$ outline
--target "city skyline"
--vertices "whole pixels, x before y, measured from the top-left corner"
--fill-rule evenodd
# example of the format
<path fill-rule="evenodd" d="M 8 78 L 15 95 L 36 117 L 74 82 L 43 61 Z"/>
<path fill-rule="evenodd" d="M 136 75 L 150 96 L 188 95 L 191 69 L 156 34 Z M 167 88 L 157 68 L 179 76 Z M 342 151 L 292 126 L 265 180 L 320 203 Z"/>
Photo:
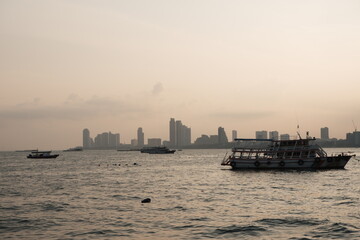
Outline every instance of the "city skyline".
<path fill-rule="evenodd" d="M 295 135 L 299 124 L 301 134 L 305 135 L 308 130 L 314 137 L 320 137 L 319 128 L 326 126 L 330 129 L 330 137 L 343 138 L 360 124 L 360 80 L 360 71 L 358 66 L 360 61 L 360 5 L 358 1 L 328 1 L 324 0 L 304 1 L 218 1 L 146 1 L 142 0 L 126 1 L 35 1 L 5 0 L 0 2 L 0 80 L 0 150 L 38 149 L 64 149 L 81 144 L 78 133 L 85 127 L 99 133 L 110 130 L 122 134 L 121 141 L 129 142 L 136 137 L 136 129 L 141 125 L 147 138 L 168 138 L 168 119 L 174 117 L 191 126 L 192 141 L 203 134 L 216 135 L 218 126 L 225 127 L 229 139 L 233 130 L 238 130 L 238 136 L 253 137 L 255 131 L 266 129 Z"/>
<path fill-rule="evenodd" d="M 146 138 L 142 127 L 138 127 L 137 132 L 137 139 L 132 139 L 129 143 L 125 142 L 121 143 L 119 133 L 113 134 L 109 131 L 97 135 L 94 139 L 90 136 L 90 132 L 88 128 L 83 129 L 83 149 L 115 149 L 121 147 L 141 148 L 145 146 L 157 146 L 164 145 L 169 147 L 178 148 L 196 146 L 209 146 L 228 147 L 231 142 L 236 138 L 286 140 L 311 137 L 311 138 L 315 137 L 307 131 L 305 136 L 299 132 L 299 126 L 297 126 L 297 131 L 295 135 L 291 135 L 287 133 L 280 133 L 276 130 L 268 131 L 266 130 L 254 131 L 254 137 L 237 136 L 237 130 L 231 130 L 231 134 L 232 138 L 229 141 L 225 128 L 220 126 L 217 130 L 217 135 L 203 133 L 199 136 L 195 136 L 191 140 L 191 128 L 183 125 L 181 120 L 175 120 L 175 118 L 170 118 L 169 127 L 168 138 L 164 138 L 156 137 Z M 346 133 L 346 138 L 340 139 L 330 137 L 328 127 L 323 127 L 319 129 L 320 135 L 318 138 L 324 146 L 333 147 L 356 146 L 360 146 L 360 133 L 356 128 L 354 132 Z"/>

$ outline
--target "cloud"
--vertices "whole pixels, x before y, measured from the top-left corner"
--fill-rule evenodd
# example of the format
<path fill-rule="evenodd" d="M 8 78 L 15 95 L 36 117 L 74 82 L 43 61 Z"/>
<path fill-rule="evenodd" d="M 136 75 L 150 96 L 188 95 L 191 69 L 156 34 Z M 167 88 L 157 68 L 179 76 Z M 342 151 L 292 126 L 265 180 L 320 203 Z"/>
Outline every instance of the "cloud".
<path fill-rule="evenodd" d="M 242 119 L 247 120 L 252 119 L 256 119 L 269 117 L 274 115 L 277 113 L 270 111 L 244 111 L 240 112 L 223 112 L 211 113 L 210 112 L 209 117 L 227 119 L 236 119 L 240 120 Z"/>
<path fill-rule="evenodd" d="M 9 109 L 0 109 L 0 119 L 22 120 L 43 119 L 64 119 L 73 120 L 108 116 L 134 114 L 143 114 L 149 111 L 145 104 L 133 103 L 132 102 L 115 99 L 99 97 L 93 97 L 87 100 L 84 100 L 75 95 L 70 95 L 64 103 L 60 105 L 55 105 L 39 106 L 38 103 L 34 104 L 32 102 L 28 104 L 24 103 L 13 107 Z"/>
<path fill-rule="evenodd" d="M 157 95 L 158 95 L 163 91 L 163 87 L 162 83 L 158 82 L 160 83 L 155 84 L 153 87 L 152 94 L 156 96 Z"/>

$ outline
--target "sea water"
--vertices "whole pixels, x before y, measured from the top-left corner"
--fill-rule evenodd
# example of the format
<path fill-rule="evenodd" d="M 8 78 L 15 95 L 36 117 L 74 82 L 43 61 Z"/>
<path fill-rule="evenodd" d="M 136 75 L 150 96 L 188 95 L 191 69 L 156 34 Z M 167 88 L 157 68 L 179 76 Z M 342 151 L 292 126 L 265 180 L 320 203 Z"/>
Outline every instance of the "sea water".
<path fill-rule="evenodd" d="M 360 162 L 352 158 L 343 170 L 312 171 L 233 171 L 229 167 L 219 165 L 227 150 L 213 150 L 187 150 L 179 151 L 174 154 L 152 155 L 135 152 L 119 152 L 114 150 L 73 152 L 59 152 L 60 156 L 55 159 L 26 159 L 26 153 L 10 152 L 0 152 L 0 239 L 360 239 Z M 360 156 L 360 149 L 326 149 L 330 153 L 350 151 Z M 144 198 L 151 198 L 151 203 L 140 203 Z"/>

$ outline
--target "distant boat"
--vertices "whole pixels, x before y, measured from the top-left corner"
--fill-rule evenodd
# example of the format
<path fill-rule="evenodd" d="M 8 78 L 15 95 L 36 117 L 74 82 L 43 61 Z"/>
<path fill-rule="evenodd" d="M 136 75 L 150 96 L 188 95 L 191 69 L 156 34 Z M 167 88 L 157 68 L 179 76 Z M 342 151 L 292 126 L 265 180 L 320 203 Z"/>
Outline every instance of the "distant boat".
<path fill-rule="evenodd" d="M 332 156 L 328 156 L 326 152 L 317 144 L 310 144 L 311 141 L 315 141 L 315 138 L 306 138 L 308 139 L 286 140 L 256 139 L 234 139 L 239 143 L 251 142 L 246 146 L 239 145 L 233 148 L 230 156 L 224 158 L 221 165 L 228 165 L 235 169 L 343 169 L 353 155 L 343 153 Z M 259 143 L 264 142 L 270 143 L 265 145 Z"/>
<path fill-rule="evenodd" d="M 77 151 L 83 151 L 83 148 L 80 146 L 72 148 L 71 148 L 64 150 L 64 152 Z"/>
<path fill-rule="evenodd" d="M 125 152 L 132 151 L 141 151 L 141 149 L 117 149 L 117 151 Z"/>
<path fill-rule="evenodd" d="M 145 147 L 140 150 L 141 153 L 156 154 L 172 154 L 176 152 L 176 150 L 171 150 L 165 146 L 161 147 L 161 146 L 157 147 Z"/>
<path fill-rule="evenodd" d="M 27 157 L 27 158 L 38 159 L 55 158 L 59 156 L 59 154 L 51 154 L 51 151 L 32 151 Z"/>

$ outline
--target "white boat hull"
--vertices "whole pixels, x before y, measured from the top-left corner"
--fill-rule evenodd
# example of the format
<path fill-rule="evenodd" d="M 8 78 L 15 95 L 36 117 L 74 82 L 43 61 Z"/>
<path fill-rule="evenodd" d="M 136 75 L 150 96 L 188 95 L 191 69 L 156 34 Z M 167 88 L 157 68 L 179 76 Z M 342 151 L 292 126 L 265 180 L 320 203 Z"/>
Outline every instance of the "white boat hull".
<path fill-rule="evenodd" d="M 320 157 L 316 158 L 296 159 L 266 159 L 268 158 L 260 159 L 230 159 L 229 165 L 234 169 L 343 169 L 351 157 L 352 156 L 336 156 L 334 157 Z"/>

